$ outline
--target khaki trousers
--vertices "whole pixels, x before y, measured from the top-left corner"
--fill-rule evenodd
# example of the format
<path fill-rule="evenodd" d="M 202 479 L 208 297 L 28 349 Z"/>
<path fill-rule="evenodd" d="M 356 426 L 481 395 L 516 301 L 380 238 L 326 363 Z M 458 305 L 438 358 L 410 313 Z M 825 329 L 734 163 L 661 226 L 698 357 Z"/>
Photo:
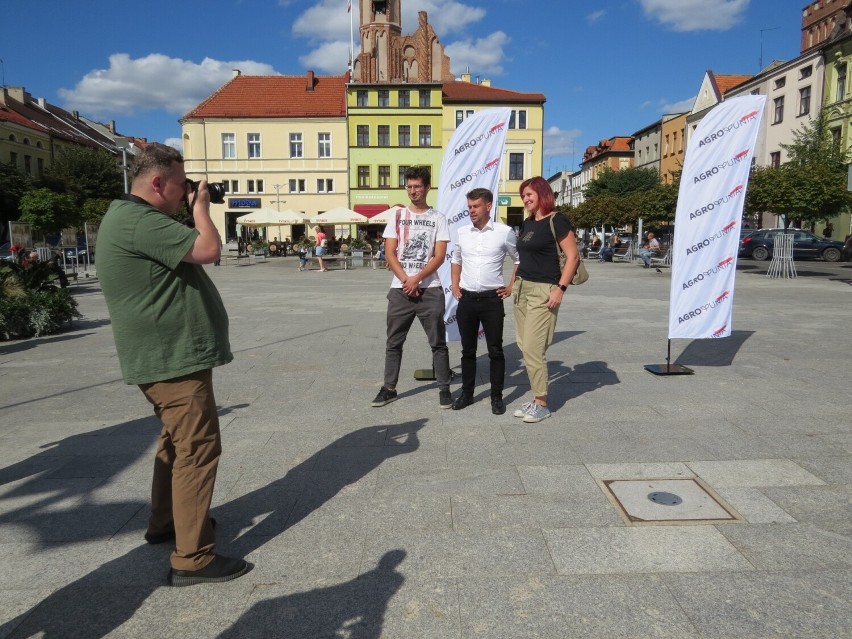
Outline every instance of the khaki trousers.
<path fill-rule="evenodd" d="M 523 361 L 526 368 L 532 392 L 535 397 L 546 397 L 548 392 L 548 373 L 545 355 L 547 349 L 553 340 L 558 312 L 558 308 L 550 310 L 546 305 L 550 292 L 557 286 L 550 284 L 526 281 L 517 278 L 514 287 L 514 313 L 516 329 L 516 342 L 523 356 Z"/>
<path fill-rule="evenodd" d="M 163 425 L 156 452 L 152 485 L 151 510 L 148 533 L 162 534 L 174 529 L 176 537 L 176 547 L 171 556 L 171 567 L 177 570 L 199 570 L 212 561 L 215 541 L 209 514 L 221 449 L 219 424 L 212 384 L 212 368 L 157 383 L 140 385 L 140 389 L 151 404 Z"/>

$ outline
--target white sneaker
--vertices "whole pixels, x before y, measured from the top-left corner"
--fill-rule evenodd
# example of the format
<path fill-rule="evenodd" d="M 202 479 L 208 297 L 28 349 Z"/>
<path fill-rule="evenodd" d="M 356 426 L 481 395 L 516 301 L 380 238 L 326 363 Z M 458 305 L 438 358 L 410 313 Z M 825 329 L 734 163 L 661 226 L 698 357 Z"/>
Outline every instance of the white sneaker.
<path fill-rule="evenodd" d="M 534 403 L 532 408 L 522 420 L 526 423 L 537 423 L 551 416 L 551 413 L 548 408 Z"/>
<path fill-rule="evenodd" d="M 532 409 L 534 402 L 530 401 L 523 404 L 522 407 L 514 411 L 513 415 L 518 418 L 522 418 L 526 416 Z"/>

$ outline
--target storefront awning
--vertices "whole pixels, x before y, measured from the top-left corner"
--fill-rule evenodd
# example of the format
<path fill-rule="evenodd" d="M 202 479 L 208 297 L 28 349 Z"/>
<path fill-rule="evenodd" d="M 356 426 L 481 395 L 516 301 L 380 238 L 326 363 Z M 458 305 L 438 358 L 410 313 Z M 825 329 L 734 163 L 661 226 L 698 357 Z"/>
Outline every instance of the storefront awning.
<path fill-rule="evenodd" d="M 390 206 L 383 204 L 356 204 L 353 208 L 358 213 L 368 218 L 371 218 L 387 210 Z"/>

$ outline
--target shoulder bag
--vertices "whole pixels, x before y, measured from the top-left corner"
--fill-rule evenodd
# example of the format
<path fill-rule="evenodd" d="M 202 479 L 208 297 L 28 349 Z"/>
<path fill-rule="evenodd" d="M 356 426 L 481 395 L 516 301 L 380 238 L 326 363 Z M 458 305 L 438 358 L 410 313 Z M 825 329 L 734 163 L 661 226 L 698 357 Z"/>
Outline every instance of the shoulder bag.
<path fill-rule="evenodd" d="M 581 258 L 571 282 L 571 285 L 580 285 L 586 282 L 589 278 L 589 274 Z M 563 251 L 556 237 L 553 219 L 554 212 L 549 219 L 550 229 L 556 244 L 560 270 L 561 271 L 565 264 L 567 257 Z"/>

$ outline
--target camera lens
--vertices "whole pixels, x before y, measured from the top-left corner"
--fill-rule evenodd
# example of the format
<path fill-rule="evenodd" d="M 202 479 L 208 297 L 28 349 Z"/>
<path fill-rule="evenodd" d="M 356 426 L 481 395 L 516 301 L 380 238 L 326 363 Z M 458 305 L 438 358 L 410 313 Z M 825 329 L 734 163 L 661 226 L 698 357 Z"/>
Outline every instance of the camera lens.
<path fill-rule="evenodd" d="M 208 183 L 208 190 L 210 194 L 210 199 L 211 203 L 216 204 L 221 204 L 225 202 L 225 187 L 224 183 Z"/>

